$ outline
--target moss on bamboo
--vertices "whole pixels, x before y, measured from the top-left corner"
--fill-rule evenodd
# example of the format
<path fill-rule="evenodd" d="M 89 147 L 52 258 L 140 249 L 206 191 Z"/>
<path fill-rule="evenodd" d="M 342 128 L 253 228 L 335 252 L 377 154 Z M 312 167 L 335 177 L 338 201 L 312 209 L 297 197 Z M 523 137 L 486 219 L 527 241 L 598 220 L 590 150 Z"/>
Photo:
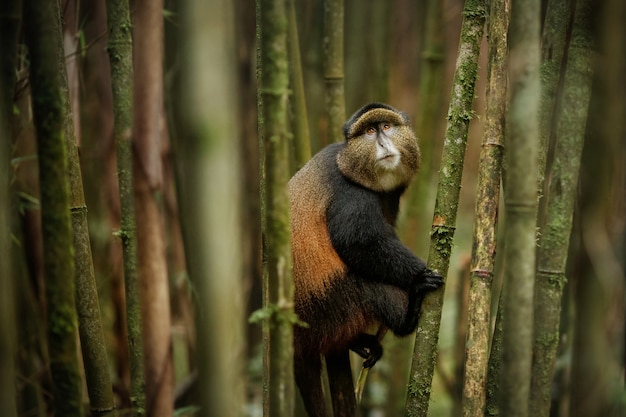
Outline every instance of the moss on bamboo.
<path fill-rule="evenodd" d="M 82 416 L 82 385 L 77 360 L 77 321 L 75 308 L 73 238 L 70 219 L 69 192 L 67 177 L 67 158 L 63 125 L 62 101 L 59 92 L 60 86 L 56 64 L 59 58 L 54 42 L 59 30 L 54 3 L 42 1 L 32 1 L 24 3 L 24 16 L 26 40 L 30 55 L 30 76 L 34 121 L 37 135 L 41 198 L 41 210 L 44 251 L 44 269 L 46 277 L 46 291 L 48 348 L 53 385 L 54 406 L 56 414 L 66 416 Z"/>
<path fill-rule="evenodd" d="M 533 416 L 548 416 L 550 409 L 550 390 L 559 337 L 560 311 L 562 292 L 566 281 L 565 270 L 577 188 L 580 163 L 593 75 L 592 64 L 593 43 L 591 9 L 591 0 L 577 2 L 573 31 L 563 85 L 563 98 L 557 125 L 554 161 L 550 178 L 546 225 L 541 235 L 535 296 L 535 338 L 533 348 L 533 358 L 530 412 Z"/>
<path fill-rule="evenodd" d="M 145 412 L 145 385 L 142 328 L 138 274 L 133 182 L 131 137 L 133 92 L 132 41 L 132 30 L 128 2 L 121 0 L 107 1 L 107 9 L 109 34 L 107 49 L 110 61 L 113 99 L 114 129 L 121 214 L 121 228 L 118 234 L 122 241 L 124 256 L 124 268 L 126 300 L 126 324 L 128 336 L 131 381 L 130 398 L 133 416 L 143 416 Z"/>
<path fill-rule="evenodd" d="M 452 247 L 458 204 L 463 163 L 469 122 L 473 115 L 471 107 L 474 96 L 474 87 L 477 75 L 479 49 L 483 34 L 486 15 L 486 0 L 474 0 L 466 2 L 464 10 L 464 17 L 448 116 L 448 121 L 442 157 L 433 224 L 428 262 L 428 267 L 446 276 Z M 423 416 L 427 414 L 430 395 L 430 389 L 424 389 L 432 384 L 443 300 L 443 289 L 427 295 L 423 303 L 420 321 L 418 326 L 410 377 L 410 385 L 414 388 L 407 393 L 406 416 Z"/>
<path fill-rule="evenodd" d="M 270 348 L 269 355 L 269 376 L 269 390 L 266 395 L 266 405 L 272 415 L 283 416 L 291 415 L 293 411 L 294 384 L 293 377 L 293 324 L 291 320 L 282 320 L 287 316 L 291 317 L 293 310 L 293 283 L 291 275 L 291 258 L 289 204 L 287 192 L 287 184 L 289 177 L 289 154 L 288 141 L 289 137 L 288 110 L 289 79 L 287 53 L 287 17 L 285 1 L 259 0 L 259 24 L 261 65 L 260 76 L 260 97 L 261 103 L 259 114 L 263 121 L 261 130 L 264 180 L 263 207 L 264 219 L 264 295 L 264 307 L 280 306 L 280 314 L 270 314 L 271 324 L 263 328 L 269 330 L 268 340 Z"/>

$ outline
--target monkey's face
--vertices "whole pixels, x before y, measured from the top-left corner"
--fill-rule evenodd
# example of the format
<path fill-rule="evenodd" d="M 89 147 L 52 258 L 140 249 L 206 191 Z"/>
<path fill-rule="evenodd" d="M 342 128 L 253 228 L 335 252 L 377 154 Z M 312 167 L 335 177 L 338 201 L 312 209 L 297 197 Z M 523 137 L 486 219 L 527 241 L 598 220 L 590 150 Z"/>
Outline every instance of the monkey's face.
<path fill-rule="evenodd" d="M 344 147 L 337 156 L 337 162 L 342 173 L 351 180 L 375 191 L 390 191 L 402 186 L 407 186 L 419 165 L 419 151 L 414 133 L 407 124 L 407 119 L 404 114 L 385 108 L 374 108 L 364 113 L 346 129 L 346 142 Z"/>

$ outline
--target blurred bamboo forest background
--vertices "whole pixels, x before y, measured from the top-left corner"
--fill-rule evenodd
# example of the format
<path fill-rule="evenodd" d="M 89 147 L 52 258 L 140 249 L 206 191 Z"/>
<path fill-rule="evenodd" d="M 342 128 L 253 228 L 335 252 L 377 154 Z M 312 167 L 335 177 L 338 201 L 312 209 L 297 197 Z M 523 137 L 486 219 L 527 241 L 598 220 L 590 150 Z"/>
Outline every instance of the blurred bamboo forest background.
<path fill-rule="evenodd" d="M 426 314 L 442 314 L 439 335 L 432 388 L 425 388 L 429 416 L 491 415 L 616 416 L 626 413 L 625 373 L 626 143 L 626 7 L 621 0 L 537 0 L 536 19 L 527 32 L 541 35 L 541 45 L 513 30 L 508 59 L 506 29 L 511 5 L 506 1 L 418 0 L 258 1 L 259 5 L 280 4 L 289 33 L 284 49 L 289 78 L 284 84 L 287 126 L 277 141 L 288 140 L 284 155 L 271 137 L 260 147 L 258 107 L 273 86 L 258 89 L 261 48 L 256 18 L 264 13 L 253 0 L 80 1 L 4 0 L 0 6 L 1 79 L 0 84 L 0 416 L 148 415 L 267 416 L 267 331 L 247 319 L 264 305 L 263 260 L 273 262 L 271 248 L 263 248 L 261 231 L 276 207 L 262 199 L 262 178 L 287 178 L 313 154 L 342 133 L 335 127 L 366 102 L 384 101 L 412 116 L 422 152 L 422 168 L 403 201 L 398 234 L 420 257 L 427 258 L 437 189 L 457 115 L 468 145 L 452 165 L 462 179 L 441 311 L 434 297 L 425 303 Z M 385 337 L 385 357 L 371 370 L 359 412 L 365 417 L 412 415 L 409 379 L 423 369 L 412 369 L 413 340 Z M 525 73 L 524 41 L 534 45 L 542 91 L 532 93 L 540 109 L 537 121 L 508 114 L 506 134 L 523 144 L 530 135 L 540 143 L 525 149 L 505 146 L 517 159 L 502 162 L 502 139 L 507 96 L 515 98 Z M 535 275 L 534 320 L 527 286 L 500 296 L 506 271 L 502 255 L 522 237 L 507 228 L 521 211 L 536 224 L 537 259 L 507 255 L 507 262 Z M 489 359 L 472 348 L 489 346 L 499 337 L 498 306 L 507 305 L 502 347 L 525 346 L 533 373 L 519 376 L 505 364 L 500 388 L 484 381 L 498 365 L 517 361 L 493 348 Z M 538 216 L 527 211 L 536 204 L 516 200 L 496 213 L 497 203 L 520 195 L 516 179 L 521 173 L 539 184 Z M 515 413 L 491 398 L 510 389 L 531 397 L 529 410 Z M 455 113 L 453 82 L 467 89 L 469 100 Z M 461 57 L 459 45 L 474 43 L 475 55 Z M 513 0 L 513 14 L 529 6 L 533 1 Z M 459 67 L 462 59 L 477 60 L 468 74 Z M 460 33 L 473 26 L 480 32 L 473 41 Z M 271 119 L 264 115 L 265 136 L 276 131 Z M 499 197 L 501 168 L 507 190 Z M 512 66 L 507 94 L 506 59 Z M 535 339 L 523 338 L 534 322 Z M 510 111 L 526 106 L 511 100 Z M 304 416 L 297 400 L 295 415 Z M 270 413 L 286 417 L 290 410 Z"/>

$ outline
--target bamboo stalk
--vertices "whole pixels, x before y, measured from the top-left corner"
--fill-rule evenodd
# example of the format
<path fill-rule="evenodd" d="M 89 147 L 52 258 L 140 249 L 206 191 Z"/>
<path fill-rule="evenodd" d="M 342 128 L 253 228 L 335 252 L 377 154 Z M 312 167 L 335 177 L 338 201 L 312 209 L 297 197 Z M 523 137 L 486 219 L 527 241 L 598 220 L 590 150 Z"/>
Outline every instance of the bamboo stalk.
<path fill-rule="evenodd" d="M 121 228 L 118 235 L 122 241 L 126 311 L 126 323 L 128 338 L 130 370 L 130 398 L 133 416 L 143 416 L 145 412 L 145 382 L 143 342 L 141 320 L 141 306 L 137 265 L 137 246 L 133 184 L 131 132 L 132 126 L 132 82 L 133 78 L 132 59 L 132 44 L 130 15 L 128 2 L 121 0 L 107 1 L 108 34 L 108 51 L 111 68 L 111 75 L 114 122 L 114 134 L 116 150 L 117 170 L 121 215 Z"/>
<path fill-rule="evenodd" d="M 539 142 L 539 84 L 540 38 L 539 34 L 540 2 L 536 0 L 513 0 L 509 34 L 510 55 L 509 62 L 510 99 L 507 117 L 505 142 L 507 171 L 505 182 L 505 214 L 506 218 L 504 258 L 505 267 L 501 381 L 499 393 L 500 414 L 512 417 L 524 417 L 528 415 L 528 406 L 532 352 L 533 293 L 535 274 L 535 263 L 537 196 L 537 158 Z"/>
<path fill-rule="evenodd" d="M 75 272 L 72 229 L 70 215 L 70 199 L 67 178 L 67 153 L 63 123 L 63 105 L 60 93 L 60 83 L 57 64 L 60 58 L 56 40 L 60 32 L 58 10 L 55 3 L 43 1 L 31 1 L 23 3 L 25 37 L 30 59 L 30 79 L 33 115 L 37 136 L 42 227 L 43 238 L 48 348 L 55 415 L 71 417 L 82 417 L 82 385 L 77 358 L 77 321 L 75 297 Z"/>
<path fill-rule="evenodd" d="M 324 49 L 324 78 L 326 89 L 326 101 L 328 120 L 328 142 L 332 143 L 344 141 L 342 126 L 346 119 L 344 81 L 344 0 L 324 0 Z"/>
<path fill-rule="evenodd" d="M 504 137 L 504 119 L 506 107 L 507 76 L 506 71 L 507 45 L 507 36 L 510 8 L 507 0 L 491 0 L 488 32 L 489 46 L 489 56 L 486 101 L 485 130 L 480 156 L 474 227 L 474 239 L 470 272 L 470 285 L 468 299 L 468 322 L 462 402 L 463 416 L 470 417 L 484 414 L 486 399 L 486 383 L 489 354 L 491 296 L 496 248 L 497 224 Z"/>
<path fill-rule="evenodd" d="M 592 61 L 594 46 L 592 4 L 591 0 L 578 0 L 576 4 L 575 18 L 573 27 L 563 85 L 563 96 L 558 119 L 554 157 L 548 187 L 546 225 L 540 236 L 535 294 L 533 361 L 530 404 L 530 416 L 546 416 L 550 414 L 552 378 L 558 345 L 562 295 L 566 280 L 565 270 L 575 202 L 577 193 L 578 177 L 593 78 L 593 68 Z"/>
<path fill-rule="evenodd" d="M 440 178 L 433 220 L 428 264 L 428 268 L 439 273 L 443 276 L 447 276 L 456 222 L 456 214 L 458 206 L 461 177 L 469 123 L 473 116 L 472 105 L 477 74 L 479 50 L 487 14 L 486 1 L 480 0 L 473 0 L 465 2 L 464 17 L 448 116 L 448 121 L 440 169 Z M 443 298 L 443 289 L 428 294 L 424 300 L 418 325 L 405 410 L 405 416 L 410 417 L 427 415 L 435 364 Z"/>
<path fill-rule="evenodd" d="M 287 184 L 289 177 L 289 158 L 288 141 L 289 129 L 287 108 L 289 89 L 287 50 L 287 32 L 288 22 L 285 2 L 281 0 L 258 0 L 258 32 L 260 36 L 259 105 L 261 152 L 262 179 L 262 193 L 264 240 L 264 308 L 267 313 L 266 338 L 264 376 L 268 389 L 265 399 L 268 415 L 284 417 L 292 416 L 294 411 L 293 338 L 294 311 L 290 237 L 289 201 L 287 193 Z"/>

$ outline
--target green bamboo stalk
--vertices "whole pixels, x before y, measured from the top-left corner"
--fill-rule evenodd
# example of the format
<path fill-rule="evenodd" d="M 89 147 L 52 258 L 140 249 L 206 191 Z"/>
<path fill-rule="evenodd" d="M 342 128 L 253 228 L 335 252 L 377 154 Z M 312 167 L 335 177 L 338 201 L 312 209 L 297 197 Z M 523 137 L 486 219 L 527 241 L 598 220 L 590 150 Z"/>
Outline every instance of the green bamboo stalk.
<path fill-rule="evenodd" d="M 133 97 L 132 35 L 128 1 L 122 0 L 109 0 L 107 4 L 108 28 L 108 52 L 110 61 L 114 120 L 114 134 L 116 147 L 117 169 L 121 211 L 121 226 L 119 234 L 123 247 L 124 259 L 124 274 L 126 309 L 126 320 L 129 346 L 131 411 L 133 416 L 145 416 L 145 385 L 143 345 L 141 319 L 141 309 L 137 268 L 137 253 L 133 183 L 131 134 Z"/>
<path fill-rule="evenodd" d="M 324 41 L 323 45 L 324 65 L 324 78 L 326 89 L 326 101 L 328 120 L 328 142 L 332 143 L 344 141 L 342 127 L 346 119 L 345 104 L 344 75 L 344 0 L 324 0 L 324 33 L 323 37 Z"/>
<path fill-rule="evenodd" d="M 269 415 L 285 417 L 294 415 L 293 346 L 293 325 L 295 316 L 293 302 L 293 283 L 291 272 L 289 201 L 287 193 L 287 183 L 289 178 L 288 119 L 288 91 L 287 28 L 288 24 L 285 2 L 280 0 L 259 0 L 259 23 L 261 64 L 260 69 L 260 104 L 259 115 L 262 119 L 260 135 L 263 142 L 262 151 L 264 179 L 262 201 L 264 217 L 265 263 L 264 267 L 265 289 L 264 309 L 268 313 L 269 325 L 269 351 L 268 364 L 269 391 L 266 398 Z"/>
<path fill-rule="evenodd" d="M 11 222 L 10 207 L 11 199 L 9 190 L 10 166 L 11 159 L 9 117 L 12 110 L 12 93 L 15 82 L 15 62 L 18 30 L 20 21 L 20 1 L 7 1 L 0 4 L 0 42 L 3 46 L 3 58 L 0 64 L 0 139 L 0 185 L 0 253 L 4 254 L 3 260 L 0 264 L 0 277 L 4 277 L 0 282 L 0 328 L 4 330 L 0 341 L 0 387 L 0 415 L 8 417 L 17 417 L 15 379 L 17 333 L 16 328 L 16 306 L 14 302 L 16 295 L 13 272 L 14 268 L 11 256 Z"/>
<path fill-rule="evenodd" d="M 293 103 L 294 149 L 296 166 L 295 169 L 300 169 L 311 157 L 311 150 L 308 117 L 306 103 L 300 51 L 295 4 L 295 0 L 287 0 L 288 18 L 288 40 L 291 69 L 291 75 L 293 94 Z"/>
<path fill-rule="evenodd" d="M 73 234 L 71 225 L 69 191 L 67 179 L 67 157 L 63 123 L 63 104 L 60 94 L 60 84 L 57 66 L 59 59 L 56 38 L 60 32 L 58 10 L 53 2 L 41 1 L 28 1 L 23 4 L 25 36 L 30 55 L 30 79 L 33 114 L 37 136 L 44 260 L 48 347 L 55 415 L 71 417 L 83 415 L 82 398 L 82 385 L 77 358 L 77 323 L 75 299 Z"/>
<path fill-rule="evenodd" d="M 567 34 L 567 28 L 570 17 L 570 0 L 549 0 L 548 2 L 542 36 L 541 66 L 540 70 L 541 74 L 540 119 L 539 133 L 540 143 L 538 157 L 538 165 L 537 188 L 540 198 L 544 191 L 544 181 L 548 151 L 553 131 L 555 108 L 557 100 Z"/>
<path fill-rule="evenodd" d="M 479 175 L 475 210 L 474 239 L 470 272 L 470 284 L 468 296 L 468 326 L 465 353 L 465 370 L 462 401 L 463 415 L 467 417 L 483 415 L 486 402 L 486 381 L 489 352 L 491 295 L 496 247 L 497 224 L 504 137 L 504 119 L 506 107 L 507 76 L 506 69 L 507 47 L 507 35 L 510 9 L 506 0 L 491 0 L 488 31 L 488 53 L 489 57 L 487 81 L 485 127 L 482 149 L 480 155 Z"/>
<path fill-rule="evenodd" d="M 240 417 L 245 403 L 244 366 L 244 296 L 241 254 L 243 250 L 242 245 L 241 207 L 242 171 L 239 140 L 234 140 L 240 132 L 238 127 L 242 119 L 238 116 L 236 70 L 233 2 L 225 0 L 187 1 L 181 3 L 180 41 L 181 73 L 180 94 L 177 101 L 181 104 L 181 136 L 176 148 L 178 169 L 181 174 L 180 189 L 181 217 L 185 241 L 185 249 L 190 276 L 199 299 L 204 300 L 198 307 L 196 325 L 198 338 L 197 357 L 199 376 L 196 402 L 201 408 L 199 416 Z"/>
<path fill-rule="evenodd" d="M 539 89 L 540 39 L 539 34 L 540 2 L 536 0 L 513 0 L 509 36 L 510 53 L 509 60 L 510 101 L 507 117 L 505 145 L 507 150 L 505 155 L 507 167 L 505 182 L 505 214 L 506 218 L 504 258 L 505 266 L 504 315 L 503 319 L 501 380 L 499 394 L 500 414 L 513 417 L 528 415 L 528 407 L 532 350 L 533 297 L 536 235 L 535 229 L 537 201 L 537 184 L 536 180 L 539 126 Z"/>
<path fill-rule="evenodd" d="M 74 249 L 76 296 L 80 340 L 91 412 L 103 416 L 113 416 L 115 407 L 103 329 L 100 317 L 100 310 L 88 229 L 87 208 L 84 196 L 82 178 L 69 91 L 62 35 L 60 30 L 55 38 L 58 51 L 58 64 L 64 120 L 64 129 L 68 159 L 68 175 L 70 187 L 70 205 L 72 226 L 74 237 Z M 57 3 L 57 11 L 59 18 L 61 11 Z"/>
<path fill-rule="evenodd" d="M 440 177 L 434 213 L 428 262 L 428 267 L 445 277 L 447 275 L 455 228 L 463 163 L 469 123 L 473 115 L 472 106 L 475 82 L 477 77 L 478 57 L 487 15 L 487 3 L 483 0 L 467 0 L 463 10 L 464 17 L 448 116 L 448 120 L 440 170 Z M 410 417 L 427 415 L 436 356 L 443 298 L 443 290 L 439 290 L 427 295 L 423 302 L 420 320 L 418 326 L 408 389 L 405 416 Z"/>
<path fill-rule="evenodd" d="M 592 60 L 594 47 L 592 8 L 592 0 L 578 0 L 576 4 L 575 18 L 568 51 L 568 56 L 563 85 L 563 96 L 557 124 L 555 154 L 549 181 L 549 188 L 546 224 L 540 237 L 535 293 L 533 362 L 531 387 L 530 416 L 548 416 L 550 412 L 552 379 L 559 338 L 561 299 L 566 279 L 565 270 L 574 208 L 577 192 L 578 176 L 593 78 Z"/>
<path fill-rule="evenodd" d="M 502 366 L 502 327 L 504 311 L 502 307 L 504 296 L 504 288 L 502 288 L 498 302 L 498 307 L 496 311 L 495 325 L 490 349 L 487 367 L 485 410 L 484 415 L 487 417 L 495 417 L 500 416 L 499 411 L 500 407 L 498 402 L 499 398 L 499 390 L 501 378 L 500 378 Z"/>

